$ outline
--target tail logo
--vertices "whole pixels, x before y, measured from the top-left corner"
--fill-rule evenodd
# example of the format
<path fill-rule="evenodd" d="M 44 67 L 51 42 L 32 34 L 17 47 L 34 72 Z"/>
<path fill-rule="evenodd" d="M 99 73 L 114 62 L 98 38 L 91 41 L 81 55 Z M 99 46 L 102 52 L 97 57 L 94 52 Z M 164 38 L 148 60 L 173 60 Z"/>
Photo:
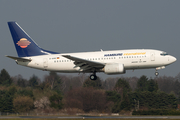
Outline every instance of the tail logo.
<path fill-rule="evenodd" d="M 15 44 L 19 44 L 17 45 L 21 47 L 21 48 L 25 48 L 29 46 L 27 45 L 30 45 L 31 41 L 30 43 L 26 38 L 22 38 Z"/>

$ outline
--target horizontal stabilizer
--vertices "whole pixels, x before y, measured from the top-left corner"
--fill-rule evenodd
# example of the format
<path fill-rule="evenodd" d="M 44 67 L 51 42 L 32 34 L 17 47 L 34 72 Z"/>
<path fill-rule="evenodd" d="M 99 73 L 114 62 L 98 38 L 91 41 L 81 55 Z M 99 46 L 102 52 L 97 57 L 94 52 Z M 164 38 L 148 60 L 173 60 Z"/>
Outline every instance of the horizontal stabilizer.
<path fill-rule="evenodd" d="M 5 56 L 18 61 L 29 62 L 31 61 L 31 59 L 27 59 L 18 57 L 8 56 L 7 55 Z"/>

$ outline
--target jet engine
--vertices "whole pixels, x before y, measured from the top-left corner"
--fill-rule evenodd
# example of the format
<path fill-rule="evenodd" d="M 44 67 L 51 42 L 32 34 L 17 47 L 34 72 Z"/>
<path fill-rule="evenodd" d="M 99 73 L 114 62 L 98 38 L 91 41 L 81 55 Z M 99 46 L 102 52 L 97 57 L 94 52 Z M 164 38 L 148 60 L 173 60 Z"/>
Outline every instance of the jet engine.
<path fill-rule="evenodd" d="M 107 74 L 124 74 L 126 72 L 124 68 L 124 65 L 119 63 L 107 63 L 103 69 L 106 75 Z"/>

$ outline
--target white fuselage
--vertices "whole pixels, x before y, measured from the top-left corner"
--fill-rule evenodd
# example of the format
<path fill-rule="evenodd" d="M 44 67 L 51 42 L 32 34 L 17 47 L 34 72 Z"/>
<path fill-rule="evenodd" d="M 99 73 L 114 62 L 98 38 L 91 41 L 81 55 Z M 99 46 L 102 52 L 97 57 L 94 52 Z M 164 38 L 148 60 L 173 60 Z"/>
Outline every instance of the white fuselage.
<path fill-rule="evenodd" d="M 30 62 L 23 62 L 17 61 L 17 63 L 21 65 L 38 69 L 51 71 L 62 72 L 70 73 L 71 72 L 82 72 L 84 71 L 80 71 L 80 67 L 75 67 L 74 61 L 64 57 L 61 55 L 69 55 L 83 59 L 90 61 L 92 61 L 105 64 L 110 63 L 119 63 L 124 65 L 124 69 L 126 70 L 155 68 L 158 69 L 164 68 L 166 66 L 176 61 L 176 58 L 170 55 L 164 54 L 163 55 L 163 51 L 148 49 L 142 49 L 138 50 L 134 49 L 129 49 L 131 50 L 124 50 L 106 51 L 86 52 L 73 53 L 55 54 L 44 55 L 38 56 L 28 57 L 24 57 L 24 58 L 33 60 Z M 97 71 L 98 72 L 104 72 L 102 68 L 101 70 Z"/>

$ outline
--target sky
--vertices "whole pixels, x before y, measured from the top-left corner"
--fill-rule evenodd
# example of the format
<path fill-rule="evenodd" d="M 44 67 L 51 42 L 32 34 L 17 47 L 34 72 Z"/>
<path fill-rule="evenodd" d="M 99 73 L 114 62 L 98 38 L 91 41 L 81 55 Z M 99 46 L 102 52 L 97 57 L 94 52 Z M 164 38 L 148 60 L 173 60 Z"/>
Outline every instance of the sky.
<path fill-rule="evenodd" d="M 180 65 L 180 22 L 180 13 L 179 15 L 180 7 L 179 8 L 180 2 L 179 0 L 126 0 L 14 0 L 16 1 L 8 0 L 0 0 L 0 39 L 1 37 L 0 52 L 1 59 L 0 66 L 0 70 L 4 68 L 8 71 L 11 76 L 15 76 L 21 74 L 24 78 L 29 79 L 33 74 L 42 79 L 44 75 L 48 74 L 50 72 L 38 70 L 17 65 L 14 60 L 5 57 L 5 55 L 17 56 L 17 54 L 12 39 L 7 23 L 9 21 L 16 21 L 36 42 L 39 46 L 47 50 L 63 53 L 81 52 L 106 50 L 140 49 L 155 49 L 165 51 L 169 54 L 174 56 L 178 59 L 176 62 L 159 71 L 160 76 L 170 76 L 175 77 L 180 71 L 179 65 Z M 114 75 L 106 75 L 103 73 L 97 73 L 97 75 L 103 79 L 117 77 L 131 77 L 135 76 L 138 77 L 145 75 L 148 77 L 154 77 L 155 69 L 148 69 L 144 70 L 136 70 L 134 71 L 130 70 L 126 71 L 126 74 Z M 78 73 L 70 74 L 64 74 L 67 75 L 78 76 Z"/>

